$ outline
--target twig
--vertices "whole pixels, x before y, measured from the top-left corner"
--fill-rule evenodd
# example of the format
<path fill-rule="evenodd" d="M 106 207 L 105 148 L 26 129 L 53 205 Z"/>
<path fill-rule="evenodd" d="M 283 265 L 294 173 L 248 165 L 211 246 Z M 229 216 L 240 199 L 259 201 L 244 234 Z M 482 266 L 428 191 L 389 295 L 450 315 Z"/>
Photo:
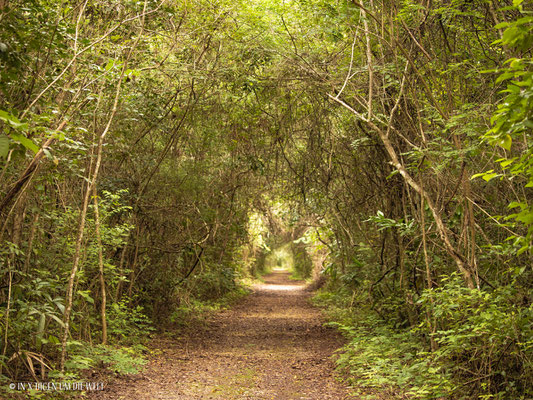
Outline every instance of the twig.
<path fill-rule="evenodd" d="M 354 51 L 356 42 L 359 29 L 357 26 L 354 36 L 353 42 L 351 48 L 351 55 L 348 73 L 341 88 L 335 97 L 337 98 L 341 95 L 347 84 L 352 75 L 351 76 L 352 67 L 353 69 Z"/>

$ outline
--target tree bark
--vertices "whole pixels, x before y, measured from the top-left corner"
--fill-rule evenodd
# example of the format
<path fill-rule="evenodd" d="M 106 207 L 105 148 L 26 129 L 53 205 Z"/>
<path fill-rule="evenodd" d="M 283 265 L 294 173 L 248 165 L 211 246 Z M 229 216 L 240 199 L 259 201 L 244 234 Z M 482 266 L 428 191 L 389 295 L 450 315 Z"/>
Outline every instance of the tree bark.
<path fill-rule="evenodd" d="M 100 220 L 98 200 L 96 185 L 95 185 L 93 191 L 94 203 L 95 211 L 95 230 L 97 242 L 98 250 L 99 272 L 99 277 L 101 293 L 101 308 L 100 312 L 101 316 L 102 332 L 102 344 L 106 345 L 107 341 L 107 330 L 106 307 L 106 289 L 104 272 L 103 248 L 102 244 L 100 228 Z"/>

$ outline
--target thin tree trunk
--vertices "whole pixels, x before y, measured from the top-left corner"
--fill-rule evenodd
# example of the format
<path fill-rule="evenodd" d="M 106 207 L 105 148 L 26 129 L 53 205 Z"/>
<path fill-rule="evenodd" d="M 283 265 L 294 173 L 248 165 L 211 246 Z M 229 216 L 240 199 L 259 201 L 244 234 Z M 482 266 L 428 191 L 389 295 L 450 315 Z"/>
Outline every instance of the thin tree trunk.
<path fill-rule="evenodd" d="M 97 150 L 97 158 L 93 173 L 89 177 L 81 212 L 78 236 L 76 242 L 74 258 L 68 284 L 64 317 L 64 332 L 62 340 L 62 346 L 60 365 L 61 372 L 63 372 L 66 358 L 66 350 L 69 333 L 70 321 L 70 316 L 72 308 L 74 283 L 80 262 L 81 250 L 81 245 L 83 240 L 86 216 L 90 194 L 97 180 L 102 158 L 104 140 L 110 128 L 116 114 L 125 72 L 134 49 L 135 49 L 144 31 L 144 16 L 143 16 L 141 29 L 124 62 L 122 70 L 118 80 L 115 96 L 112 109 L 106 125 L 99 138 Z M 147 0 L 144 1 L 143 15 L 146 12 Z"/>
<path fill-rule="evenodd" d="M 9 318 L 11 303 L 12 281 L 13 273 L 9 259 L 7 260 L 8 268 L 9 279 L 8 286 L 8 294 L 6 310 L 5 315 L 5 321 L 4 325 L 5 325 L 2 355 L 4 359 L 7 351 L 8 340 L 9 322 Z M 0 375 L 2 372 L 2 364 L 0 364 Z"/>
<path fill-rule="evenodd" d="M 96 185 L 95 185 L 93 190 L 95 220 L 95 229 L 98 249 L 99 269 L 99 278 L 101 290 L 101 313 L 102 335 L 102 344 L 107 344 L 107 330 L 106 307 L 106 290 L 104 274 L 103 249 L 101 237 L 100 226 L 100 222 L 98 200 Z"/>
<path fill-rule="evenodd" d="M 33 159 L 8 192 L 4 197 L 0 203 L 0 214 L 11 202 L 16 195 L 20 192 L 24 185 L 32 176 L 34 172 L 37 168 L 41 160 L 45 156 L 44 150 L 48 148 L 55 140 L 55 136 L 53 135 L 45 141 L 41 147 L 41 148 L 35 155 Z M 57 127 L 56 131 L 62 130 L 66 124 L 66 121 L 64 121 Z"/>
<path fill-rule="evenodd" d="M 420 195 L 420 217 L 421 223 L 422 241 L 424 258 L 426 269 L 426 274 L 427 288 L 430 292 L 430 303 L 433 307 L 433 293 L 431 293 L 432 286 L 432 279 L 430 266 L 428 253 L 427 248 L 426 232 L 425 221 L 425 210 L 424 203 L 425 205 L 424 197 Z M 430 311 L 426 309 L 426 319 L 428 324 L 429 330 L 432 334 L 436 332 L 436 325 L 434 320 L 432 320 L 432 316 Z M 430 338 L 430 342 L 431 350 L 433 351 L 437 350 L 437 344 L 434 337 L 431 334 Z M 423 184 L 420 178 L 420 187 L 423 188 Z"/>
<path fill-rule="evenodd" d="M 119 271 L 119 281 L 118 281 L 115 293 L 115 297 L 114 301 L 118 302 L 121 295 L 121 292 L 123 280 L 122 280 L 124 265 L 125 255 L 127 251 L 130 236 L 128 234 L 128 238 L 126 240 L 126 244 L 125 242 L 124 247 L 122 250 L 118 269 Z"/>
<path fill-rule="evenodd" d="M 135 278 L 135 274 L 136 266 L 138 258 L 139 243 L 140 233 L 140 225 L 138 225 L 137 228 L 136 236 L 135 241 L 135 246 L 133 262 L 132 262 L 129 280 L 128 291 L 128 295 L 130 303 L 132 301 L 131 300 L 133 289 L 134 282 Z"/>
<path fill-rule="evenodd" d="M 32 223 L 31 228 L 30 235 L 28 241 L 28 245 L 24 267 L 23 271 L 26 273 L 28 272 L 29 266 L 31 260 L 31 256 L 33 249 L 33 243 L 35 236 L 37 228 L 39 218 L 39 214 L 35 213 Z"/>
<path fill-rule="evenodd" d="M 327 95 L 331 98 L 349 110 L 360 119 L 366 123 L 373 131 L 377 132 L 391 160 L 391 164 L 398 170 L 404 181 L 416 191 L 420 195 L 425 198 L 427 204 L 432 214 L 436 224 L 439 235 L 444 244 L 445 248 L 456 264 L 459 270 L 462 274 L 468 287 L 473 288 L 475 287 L 473 282 L 472 275 L 463 257 L 453 246 L 450 240 L 447 230 L 441 217 L 427 191 L 420 187 L 401 163 L 393 146 L 389 138 L 388 134 L 370 120 L 366 118 L 342 100 L 331 95 Z"/>

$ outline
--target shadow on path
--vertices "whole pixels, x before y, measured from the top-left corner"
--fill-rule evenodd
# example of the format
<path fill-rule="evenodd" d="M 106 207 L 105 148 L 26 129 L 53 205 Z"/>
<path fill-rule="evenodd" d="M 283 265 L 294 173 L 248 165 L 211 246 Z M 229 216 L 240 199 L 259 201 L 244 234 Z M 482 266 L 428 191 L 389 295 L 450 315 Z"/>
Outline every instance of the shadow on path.
<path fill-rule="evenodd" d="M 354 399 L 348 395 L 349 390 L 334 378 L 334 366 L 329 356 L 342 345 L 342 340 L 333 329 L 324 328 L 320 312 L 307 302 L 310 294 L 302 283 L 289 280 L 289 272 L 276 271 L 264 277 L 264 283 L 254 285 L 254 292 L 230 310 L 215 315 L 207 327 L 182 338 L 176 339 L 157 340 L 153 345 L 160 350 L 158 355 L 151 358 L 143 373 L 130 378 L 123 378 L 109 385 L 104 391 L 91 394 L 90 399 L 225 399 L 273 399 L 277 400 L 292 399 Z"/>

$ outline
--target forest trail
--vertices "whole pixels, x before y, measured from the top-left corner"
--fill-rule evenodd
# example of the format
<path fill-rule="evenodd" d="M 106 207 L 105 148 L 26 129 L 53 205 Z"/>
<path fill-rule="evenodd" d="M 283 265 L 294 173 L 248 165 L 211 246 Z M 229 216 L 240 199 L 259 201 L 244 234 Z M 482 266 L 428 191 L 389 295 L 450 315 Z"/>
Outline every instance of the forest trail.
<path fill-rule="evenodd" d="M 159 340 L 153 345 L 161 351 L 152 356 L 143 373 L 131 378 L 124 378 L 111 384 L 104 391 L 92 394 L 91 399 L 166 399 L 273 399 L 277 400 L 292 399 L 354 399 L 349 394 L 349 390 L 334 378 L 334 364 L 329 357 L 342 344 L 342 338 L 332 329 L 324 328 L 320 312 L 309 303 L 310 292 L 306 291 L 303 283 L 290 280 L 288 272 L 278 271 L 266 276 L 263 283 L 254 285 L 254 292 L 230 310 L 216 314 L 206 327 L 182 338 Z"/>

